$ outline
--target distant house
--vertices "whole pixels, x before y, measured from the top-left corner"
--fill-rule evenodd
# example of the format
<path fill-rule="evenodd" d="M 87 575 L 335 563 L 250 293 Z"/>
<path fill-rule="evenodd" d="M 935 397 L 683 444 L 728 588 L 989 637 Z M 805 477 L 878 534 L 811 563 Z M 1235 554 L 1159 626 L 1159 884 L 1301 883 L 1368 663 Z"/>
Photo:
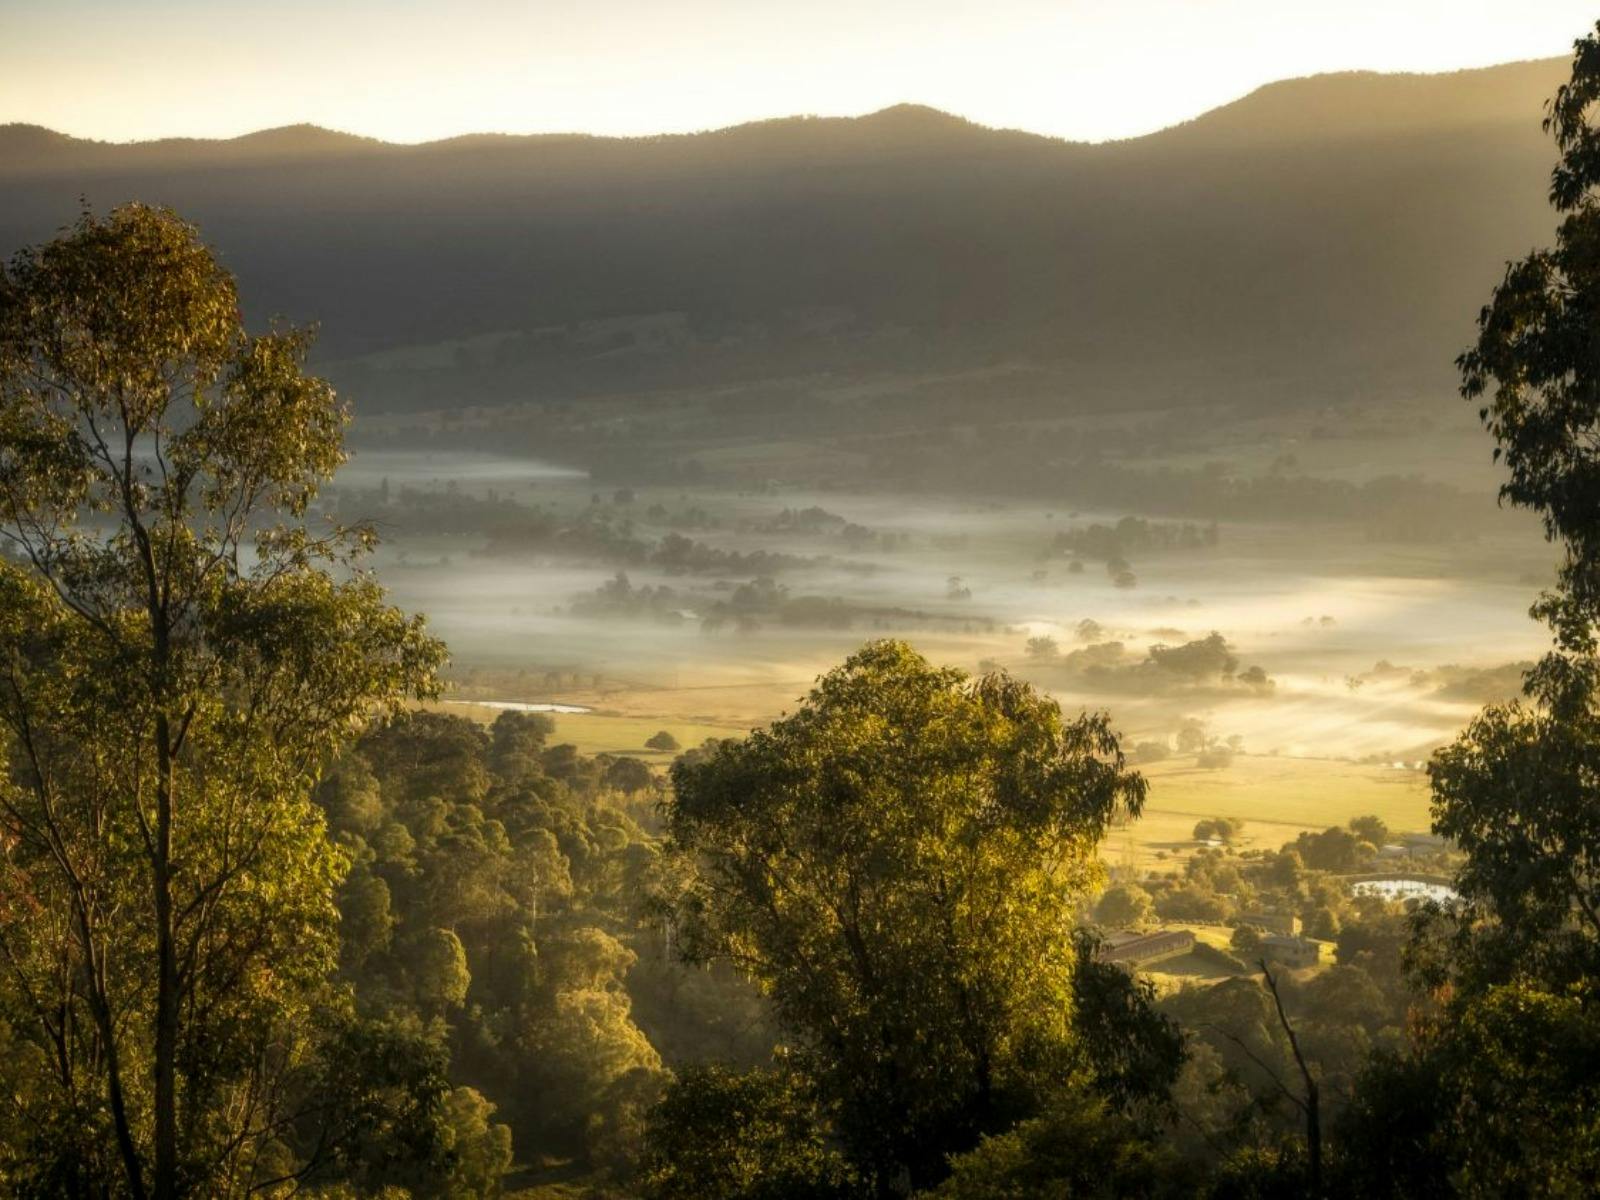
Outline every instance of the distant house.
<path fill-rule="evenodd" d="M 1436 851 L 1448 848 L 1450 844 L 1448 839 L 1438 834 L 1413 832 L 1401 835 L 1401 841 L 1410 851 Z"/>
<path fill-rule="evenodd" d="M 1101 961 L 1122 964 L 1132 967 L 1140 967 L 1182 955 L 1192 950 L 1195 943 L 1194 934 L 1187 930 L 1163 930 L 1146 933 L 1120 931 L 1107 935 L 1100 947 L 1098 956 Z"/>
<path fill-rule="evenodd" d="M 1253 912 L 1242 914 L 1238 919 L 1240 924 L 1252 926 L 1270 934 L 1278 934 L 1292 937 L 1299 934 L 1302 928 L 1300 919 L 1292 913 L 1266 912 Z"/>
<path fill-rule="evenodd" d="M 1316 966 L 1320 961 L 1320 948 L 1318 944 L 1303 937 L 1274 934 L 1270 934 L 1262 939 L 1261 954 L 1265 960 L 1293 968 Z"/>

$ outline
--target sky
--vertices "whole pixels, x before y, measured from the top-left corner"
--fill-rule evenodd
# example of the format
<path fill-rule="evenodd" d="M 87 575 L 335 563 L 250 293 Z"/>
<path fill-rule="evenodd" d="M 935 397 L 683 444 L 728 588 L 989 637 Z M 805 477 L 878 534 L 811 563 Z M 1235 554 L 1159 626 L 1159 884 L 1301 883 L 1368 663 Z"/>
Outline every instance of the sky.
<path fill-rule="evenodd" d="M 40 124 L 78 136 L 121 141 L 167 136 L 223 137 L 302 121 L 405 143 L 475 132 L 584 132 L 623 135 L 692 131 L 793 114 L 854 115 L 905 102 L 928 104 L 982 123 L 1080 140 L 1130 137 L 1188 119 L 1275 80 L 1337 70 L 1441 71 L 1564 54 L 1600 15 L 1594 0 L 680 0 L 117 0 L 0 0 L 0 120 Z"/>

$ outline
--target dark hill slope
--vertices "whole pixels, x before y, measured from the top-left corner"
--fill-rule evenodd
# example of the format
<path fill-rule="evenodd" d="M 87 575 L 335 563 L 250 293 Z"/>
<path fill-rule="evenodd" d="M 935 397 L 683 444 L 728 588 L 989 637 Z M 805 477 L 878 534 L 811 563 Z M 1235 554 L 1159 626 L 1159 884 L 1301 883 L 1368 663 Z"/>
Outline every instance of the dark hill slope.
<path fill-rule="evenodd" d="M 984 128 L 929 109 L 906 105 L 858 119 L 783 119 L 698 135 L 632 139 L 476 136 L 405 147 L 299 126 L 222 142 L 170 141 L 121 146 L 77 141 L 33 127 L 0 126 L 0 249 L 45 237 L 72 217 L 81 194 L 101 208 L 130 198 L 172 204 L 197 222 L 235 268 L 257 310 L 322 321 L 329 353 L 345 354 L 495 331 L 530 331 L 614 315 L 686 312 L 692 341 L 624 374 L 637 385 L 754 371 L 850 365 L 965 364 L 1021 359 L 1063 366 L 1096 386 L 1151 387 L 1212 398 L 1265 387 L 1306 397 L 1441 384 L 1504 260 L 1548 238 L 1553 223 L 1543 199 L 1552 150 L 1538 129 L 1542 106 L 1566 68 L 1553 60 L 1440 76 L 1334 75 L 1273 85 L 1199 119 L 1146 138 L 1094 146 Z M 619 382 L 614 346 L 588 364 L 569 358 L 529 375 L 572 390 Z M 795 314 L 834 312 L 825 332 Z"/>

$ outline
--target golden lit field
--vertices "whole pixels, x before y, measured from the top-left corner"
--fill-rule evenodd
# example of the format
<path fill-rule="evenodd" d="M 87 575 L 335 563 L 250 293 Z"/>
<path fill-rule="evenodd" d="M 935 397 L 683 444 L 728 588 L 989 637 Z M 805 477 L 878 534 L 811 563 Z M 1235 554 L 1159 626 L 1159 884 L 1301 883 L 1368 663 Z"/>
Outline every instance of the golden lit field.
<path fill-rule="evenodd" d="M 645 741 L 663 729 L 672 734 L 684 749 L 698 745 L 708 738 L 738 737 L 748 732 L 747 727 L 733 725 L 688 721 L 668 717 L 623 715 L 606 713 L 565 714 L 549 714 L 557 725 L 551 743 L 572 743 L 584 756 L 602 753 L 623 754 L 663 766 L 669 763 L 675 754 L 645 749 Z M 482 705 L 453 702 L 432 707 L 487 723 L 492 722 L 502 710 Z"/>
<path fill-rule="evenodd" d="M 1427 778 L 1420 772 L 1339 760 L 1237 755 L 1230 766 L 1212 771 L 1195 768 L 1190 757 L 1142 766 L 1151 787 L 1143 818 L 1108 836 L 1104 856 L 1114 865 L 1146 870 L 1161 867 L 1163 852 L 1170 859 L 1193 849 L 1193 825 L 1203 817 L 1239 817 L 1245 825 L 1235 847 L 1242 849 L 1277 848 L 1304 831 L 1342 825 L 1356 815 L 1379 815 L 1393 831 L 1425 831 L 1429 827 Z"/>
<path fill-rule="evenodd" d="M 1230 977 L 1230 973 L 1218 964 L 1191 953 L 1154 964 L 1139 973 L 1151 979 L 1160 993 L 1172 991 L 1186 985 L 1214 983 Z M 1159 922 L 1162 929 L 1187 929 L 1195 934 L 1197 941 L 1230 953 L 1233 930 L 1229 927 L 1182 922 Z M 1335 963 L 1335 947 L 1333 942 L 1317 942 L 1321 959 L 1317 966 L 1305 970 L 1320 970 Z M 1248 966 L 1254 966 L 1253 962 L 1245 960 Z"/>

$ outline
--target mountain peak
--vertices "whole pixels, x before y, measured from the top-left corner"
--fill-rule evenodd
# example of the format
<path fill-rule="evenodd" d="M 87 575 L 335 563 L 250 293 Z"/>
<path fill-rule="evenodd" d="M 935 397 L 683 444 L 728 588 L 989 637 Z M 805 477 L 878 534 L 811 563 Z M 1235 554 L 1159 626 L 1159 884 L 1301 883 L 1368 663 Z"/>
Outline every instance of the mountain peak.
<path fill-rule="evenodd" d="M 913 102 L 902 102 L 864 115 L 859 119 L 866 121 L 906 124 L 931 125 L 946 127 L 966 127 L 975 125 L 971 121 L 935 107 Z"/>
<path fill-rule="evenodd" d="M 378 139 L 347 133 L 308 123 L 297 123 L 251 132 L 225 140 L 225 144 L 241 148 L 273 152 L 308 153 L 377 147 L 387 144 Z"/>
<path fill-rule="evenodd" d="M 1571 69 L 1566 58 L 1552 58 L 1440 73 L 1333 72 L 1267 83 L 1237 100 L 1150 136 L 1156 140 L 1182 136 L 1204 141 L 1247 142 L 1303 140 L 1335 132 L 1342 136 L 1397 136 L 1524 120 L 1537 125 L 1538 112 L 1525 107 L 1529 95 L 1550 96 Z"/>

